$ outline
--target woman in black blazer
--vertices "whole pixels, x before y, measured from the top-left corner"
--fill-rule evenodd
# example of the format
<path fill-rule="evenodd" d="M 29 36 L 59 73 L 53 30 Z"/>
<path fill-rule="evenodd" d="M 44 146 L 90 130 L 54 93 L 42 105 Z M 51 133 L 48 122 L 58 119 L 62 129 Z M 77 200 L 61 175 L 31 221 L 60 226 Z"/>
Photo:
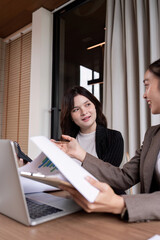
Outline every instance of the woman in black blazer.
<path fill-rule="evenodd" d="M 67 91 L 63 98 L 62 102 L 61 113 L 61 126 L 62 134 L 70 136 L 76 138 L 82 147 L 91 154 L 99 158 L 105 162 L 108 162 L 115 166 L 120 166 L 123 156 L 124 146 L 124 142 L 121 133 L 115 130 L 109 129 L 107 127 L 107 122 L 105 117 L 102 111 L 102 106 L 101 104 L 94 95 L 90 93 L 87 89 L 79 86 L 75 86 Z M 93 136 L 89 137 L 93 132 Z M 94 143 L 94 146 L 89 146 Z"/>

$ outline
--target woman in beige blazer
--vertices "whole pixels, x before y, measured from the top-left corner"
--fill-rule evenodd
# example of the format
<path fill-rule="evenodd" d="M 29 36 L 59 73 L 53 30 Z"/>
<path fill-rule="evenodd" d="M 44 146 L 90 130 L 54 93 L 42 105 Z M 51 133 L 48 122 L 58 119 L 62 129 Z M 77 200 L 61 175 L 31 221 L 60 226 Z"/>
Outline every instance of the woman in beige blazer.
<path fill-rule="evenodd" d="M 84 198 L 76 190 L 65 188 L 65 190 L 69 191 L 77 203 L 88 212 L 110 212 L 116 214 L 121 214 L 122 218 L 126 219 L 130 222 L 160 219 L 160 124 L 149 128 L 145 135 L 143 144 L 139 150 L 137 150 L 135 155 L 129 162 L 124 165 L 122 169 L 113 166 L 100 160 L 85 152 L 78 144 L 75 139 L 74 139 L 69 136 L 64 136 L 64 139 L 71 141 L 66 145 L 61 144 L 61 148 L 69 155 L 78 159 L 82 162 L 82 166 L 95 176 L 100 181 L 97 181 L 89 177 L 86 178 L 91 184 L 100 190 L 100 191 L 94 203 L 90 203 Z M 144 96 L 151 110 L 152 114 L 160 114 L 160 59 L 151 64 L 145 74 L 144 79 L 145 91 Z M 123 195 L 119 196 L 115 194 L 112 188 L 116 188 L 126 190 L 140 182 L 141 184 L 141 193 L 133 195 Z"/>

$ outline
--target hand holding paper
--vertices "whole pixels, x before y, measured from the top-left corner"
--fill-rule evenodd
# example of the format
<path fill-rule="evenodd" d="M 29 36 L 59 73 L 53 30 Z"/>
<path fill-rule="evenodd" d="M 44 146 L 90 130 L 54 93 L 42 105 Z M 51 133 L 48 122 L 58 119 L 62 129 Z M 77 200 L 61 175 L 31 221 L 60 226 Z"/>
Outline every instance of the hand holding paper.
<path fill-rule="evenodd" d="M 50 140 L 43 136 L 39 136 L 35 137 L 32 137 L 31 139 L 47 157 L 51 160 L 61 173 L 78 191 L 90 202 L 94 202 L 99 192 L 99 190 L 91 185 L 88 181 L 86 181 L 85 177 L 90 176 L 94 178 L 90 173 L 80 166 L 75 161 L 62 151 L 53 143 Z"/>

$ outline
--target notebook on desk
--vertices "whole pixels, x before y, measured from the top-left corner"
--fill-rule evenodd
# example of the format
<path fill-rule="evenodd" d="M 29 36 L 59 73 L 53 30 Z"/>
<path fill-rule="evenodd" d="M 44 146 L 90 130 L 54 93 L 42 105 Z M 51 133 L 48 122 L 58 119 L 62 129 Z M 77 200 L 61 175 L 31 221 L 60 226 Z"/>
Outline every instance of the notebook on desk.
<path fill-rule="evenodd" d="M 24 194 L 19 175 L 18 170 L 17 158 L 14 145 L 12 141 L 6 140 L 0 140 L 0 213 L 1 213 L 9 217 L 26 225 L 31 226 L 39 224 L 62 216 L 67 215 L 80 210 L 80 207 L 71 199 L 67 199 L 59 197 L 54 196 L 46 193 L 42 193 Z"/>

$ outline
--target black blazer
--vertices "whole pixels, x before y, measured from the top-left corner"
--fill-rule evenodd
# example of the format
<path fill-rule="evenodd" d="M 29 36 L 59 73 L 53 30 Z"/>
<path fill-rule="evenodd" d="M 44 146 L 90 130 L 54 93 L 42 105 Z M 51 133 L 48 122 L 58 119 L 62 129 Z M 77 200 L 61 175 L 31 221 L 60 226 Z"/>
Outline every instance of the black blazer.
<path fill-rule="evenodd" d="M 99 158 L 105 162 L 109 162 L 111 164 L 115 166 L 120 166 L 120 165 L 122 161 L 124 150 L 124 142 L 121 133 L 118 131 L 106 128 L 105 127 L 101 125 L 97 125 L 96 132 L 96 150 L 98 157 Z"/>

